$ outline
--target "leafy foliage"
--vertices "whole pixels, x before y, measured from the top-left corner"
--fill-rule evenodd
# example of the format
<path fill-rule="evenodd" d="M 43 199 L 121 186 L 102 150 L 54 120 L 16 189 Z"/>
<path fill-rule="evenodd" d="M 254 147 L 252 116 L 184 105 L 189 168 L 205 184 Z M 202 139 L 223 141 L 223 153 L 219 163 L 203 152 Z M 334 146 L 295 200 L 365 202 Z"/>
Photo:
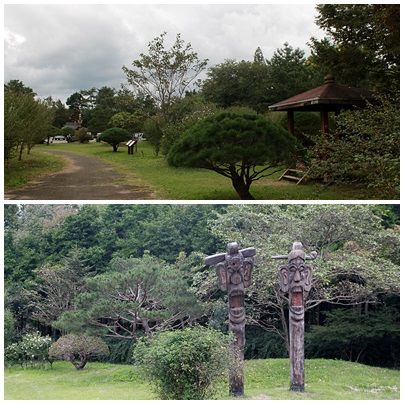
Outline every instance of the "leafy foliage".
<path fill-rule="evenodd" d="M 397 366 L 397 362 L 399 355 L 399 312 L 391 308 L 386 308 L 370 313 L 361 313 L 354 309 L 337 309 L 326 313 L 326 321 L 324 326 L 312 326 L 307 334 L 307 343 L 306 352 L 309 357 L 335 358 L 353 361 L 361 361 L 368 364 L 380 364 L 393 366 Z"/>
<path fill-rule="evenodd" d="M 53 362 L 47 353 L 51 344 L 51 340 L 50 336 L 42 337 L 38 331 L 24 334 L 21 341 L 7 346 L 5 350 L 5 361 L 9 364 L 19 364 L 22 366 L 30 364 L 31 366 L 38 365 L 42 365 L 46 362 Z"/>
<path fill-rule="evenodd" d="M 15 326 L 15 322 L 12 311 L 8 309 L 7 308 L 4 312 L 4 346 L 6 347 L 11 344 L 14 338 L 14 334 L 15 330 L 14 331 Z"/>
<path fill-rule="evenodd" d="M 166 33 L 162 33 L 151 41 L 148 45 L 148 54 L 141 53 L 139 59 L 132 61 L 134 69 L 132 70 L 124 66 L 123 70 L 127 76 L 128 82 L 141 92 L 146 95 L 150 96 L 161 109 L 164 114 L 173 101 L 175 97 L 180 97 L 184 94 L 186 90 L 206 66 L 208 60 L 200 60 L 196 52 L 193 51 L 190 43 L 185 44 L 181 37 L 181 34 L 177 34 L 175 42 L 170 49 L 166 49 L 164 44 Z"/>
<path fill-rule="evenodd" d="M 343 305 L 378 305 L 385 295 L 399 294 L 399 257 L 397 253 L 399 242 L 399 233 L 397 229 L 385 229 L 380 218 L 374 214 L 372 206 L 350 205 L 319 205 L 253 206 L 233 205 L 228 208 L 226 213 L 220 214 L 211 224 L 213 233 L 222 238 L 224 243 L 236 240 L 242 246 L 254 245 L 260 253 L 257 257 L 253 275 L 253 286 L 247 290 L 246 307 L 249 323 L 279 334 L 287 341 L 288 332 L 285 314 L 285 300 L 279 295 L 277 263 L 270 259 L 272 255 L 289 252 L 292 241 L 300 240 L 308 251 L 316 250 L 319 254 L 317 259 L 312 263 L 314 284 L 307 301 L 307 310 L 315 315 L 316 307 L 329 309 L 330 304 Z M 217 288 L 215 274 L 205 273 L 198 283 L 199 291 L 206 296 L 212 295 Z"/>
<path fill-rule="evenodd" d="M 141 370 L 144 376 L 154 387 L 160 399 L 178 400 L 185 399 L 205 399 L 213 397 L 215 384 L 226 374 L 232 359 L 229 350 L 229 338 L 217 331 L 200 327 L 194 327 L 179 331 L 169 331 L 160 333 L 150 340 L 144 339 L 137 343 L 134 350 L 134 356 L 135 366 Z"/>
<path fill-rule="evenodd" d="M 7 89 L 7 84 L 4 96 L 4 143 L 5 161 L 10 160 L 18 151 L 18 157 L 21 161 L 24 149 L 26 149 L 28 154 L 34 145 L 44 140 L 46 133 L 50 130 L 53 118 L 53 112 L 45 103 L 34 99 L 32 93 L 23 91 L 15 91 L 11 89 Z"/>
<path fill-rule="evenodd" d="M 111 128 L 106 130 L 100 135 L 100 140 L 110 144 L 113 148 L 113 151 L 116 152 L 120 143 L 126 141 L 130 140 L 131 136 L 127 130 L 120 128 Z"/>
<path fill-rule="evenodd" d="M 109 355 L 109 350 L 106 344 L 101 338 L 83 335 L 73 335 L 71 334 L 60 337 L 57 341 L 53 343 L 49 349 L 49 355 L 51 358 L 69 361 L 79 370 L 83 369 L 90 358 L 101 358 Z"/>
<path fill-rule="evenodd" d="M 332 41 L 319 41 L 312 38 L 313 60 L 319 67 L 325 66 L 336 75 L 349 75 L 344 83 L 356 86 L 364 86 L 383 93 L 396 92 L 399 84 L 400 32 L 400 9 L 398 4 L 326 4 L 316 6 L 318 11 L 317 24 L 330 35 Z M 352 81 L 348 81 L 350 75 Z"/>
<path fill-rule="evenodd" d="M 277 167 L 293 158 L 294 138 L 284 129 L 268 121 L 261 116 L 243 113 L 223 112 L 199 122 L 182 135 L 173 145 L 168 156 L 168 160 L 171 165 L 178 166 L 198 167 L 212 170 L 230 179 L 241 199 L 254 199 L 249 191 L 252 182 L 268 175 L 268 170 Z"/>
<path fill-rule="evenodd" d="M 390 100 L 383 97 L 378 104 L 369 104 L 364 110 L 348 111 L 344 112 L 337 117 L 336 135 L 332 136 L 315 136 L 315 145 L 311 151 L 311 155 L 313 158 L 310 175 L 339 183 L 354 182 L 364 183 L 375 190 L 384 198 L 397 198 L 399 191 L 400 176 L 399 161 L 400 115 L 398 105 Z"/>

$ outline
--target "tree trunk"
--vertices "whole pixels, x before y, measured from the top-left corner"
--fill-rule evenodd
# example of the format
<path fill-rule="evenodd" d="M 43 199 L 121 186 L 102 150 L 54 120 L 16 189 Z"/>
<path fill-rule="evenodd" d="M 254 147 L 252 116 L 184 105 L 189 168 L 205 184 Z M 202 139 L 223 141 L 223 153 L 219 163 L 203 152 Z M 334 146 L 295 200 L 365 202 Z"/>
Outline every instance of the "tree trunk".
<path fill-rule="evenodd" d="M 250 194 L 249 189 L 251 184 L 247 183 L 244 182 L 242 178 L 238 175 L 232 177 L 232 182 L 233 186 L 240 198 L 240 199 L 245 200 L 254 200 L 255 198 Z"/>
<path fill-rule="evenodd" d="M 22 142 L 20 146 L 19 156 L 18 161 L 21 161 L 22 159 L 22 155 L 24 147 L 24 142 Z"/>
<path fill-rule="evenodd" d="M 113 152 L 117 152 L 118 148 L 118 145 L 113 145 Z"/>
<path fill-rule="evenodd" d="M 79 361 L 75 361 L 73 360 L 71 361 L 73 365 L 74 365 L 77 370 L 82 370 L 85 366 L 87 362 L 88 358 L 86 357 L 80 357 Z"/>

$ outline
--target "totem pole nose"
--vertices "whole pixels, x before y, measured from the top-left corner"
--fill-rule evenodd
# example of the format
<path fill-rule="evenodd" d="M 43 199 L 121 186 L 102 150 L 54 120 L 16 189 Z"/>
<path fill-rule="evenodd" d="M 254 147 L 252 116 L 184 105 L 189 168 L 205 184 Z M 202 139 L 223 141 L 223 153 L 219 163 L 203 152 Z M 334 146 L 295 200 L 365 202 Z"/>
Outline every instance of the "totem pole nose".
<path fill-rule="evenodd" d="M 301 276 L 300 271 L 296 270 L 294 276 L 294 278 L 293 278 L 295 282 L 297 282 L 301 281 Z"/>

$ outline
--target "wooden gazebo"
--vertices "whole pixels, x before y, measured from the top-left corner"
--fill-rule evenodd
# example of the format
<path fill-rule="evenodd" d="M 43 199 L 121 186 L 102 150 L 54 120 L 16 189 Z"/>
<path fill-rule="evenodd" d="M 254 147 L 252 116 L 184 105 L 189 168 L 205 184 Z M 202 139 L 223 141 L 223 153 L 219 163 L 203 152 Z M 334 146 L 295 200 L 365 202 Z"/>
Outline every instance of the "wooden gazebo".
<path fill-rule="evenodd" d="M 268 107 L 269 111 L 287 111 L 288 115 L 288 129 L 290 133 L 294 134 L 294 111 L 316 111 L 320 112 L 321 126 L 321 132 L 325 133 L 329 133 L 329 112 L 333 112 L 337 114 L 342 110 L 347 110 L 355 108 L 363 108 L 366 104 L 366 99 L 370 99 L 371 95 L 368 91 L 348 86 L 337 84 L 332 75 L 327 75 L 323 85 L 312 89 L 279 102 Z"/>

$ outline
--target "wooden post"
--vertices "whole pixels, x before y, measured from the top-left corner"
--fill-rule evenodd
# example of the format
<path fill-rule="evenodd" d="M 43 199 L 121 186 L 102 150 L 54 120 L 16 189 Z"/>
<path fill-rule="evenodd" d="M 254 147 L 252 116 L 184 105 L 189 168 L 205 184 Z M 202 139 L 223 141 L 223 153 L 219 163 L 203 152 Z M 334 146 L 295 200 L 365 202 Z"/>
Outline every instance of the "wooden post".
<path fill-rule="evenodd" d="M 253 261 L 252 257 L 256 254 L 256 250 L 252 247 L 240 250 L 237 243 L 228 243 L 226 253 L 216 254 L 205 258 L 205 265 L 215 265 L 220 289 L 228 292 L 229 329 L 235 336 L 235 341 L 232 345 L 232 350 L 235 360 L 235 366 L 230 369 L 229 376 L 229 391 L 231 396 L 240 396 L 244 395 L 244 379 L 243 368 L 245 337 L 245 317 L 244 294 L 244 288 L 251 285 L 251 276 L 253 265 Z"/>
<path fill-rule="evenodd" d="M 290 390 L 304 392 L 304 311 L 305 299 L 312 286 L 312 268 L 305 264 L 305 260 L 314 259 L 317 255 L 316 251 L 306 255 L 300 242 L 294 242 L 291 251 L 288 255 L 273 256 L 272 259 L 288 259 L 288 265 L 282 265 L 279 269 L 280 290 L 284 293 L 288 293 L 289 309 L 289 345 L 290 367 Z"/>
<path fill-rule="evenodd" d="M 321 124 L 321 132 L 325 134 L 328 134 L 329 132 L 329 122 L 328 111 L 322 111 L 320 112 Z"/>
<path fill-rule="evenodd" d="M 292 110 L 288 110 L 287 112 L 288 124 L 288 131 L 292 134 L 294 135 L 295 134 L 294 119 L 294 112 Z"/>

